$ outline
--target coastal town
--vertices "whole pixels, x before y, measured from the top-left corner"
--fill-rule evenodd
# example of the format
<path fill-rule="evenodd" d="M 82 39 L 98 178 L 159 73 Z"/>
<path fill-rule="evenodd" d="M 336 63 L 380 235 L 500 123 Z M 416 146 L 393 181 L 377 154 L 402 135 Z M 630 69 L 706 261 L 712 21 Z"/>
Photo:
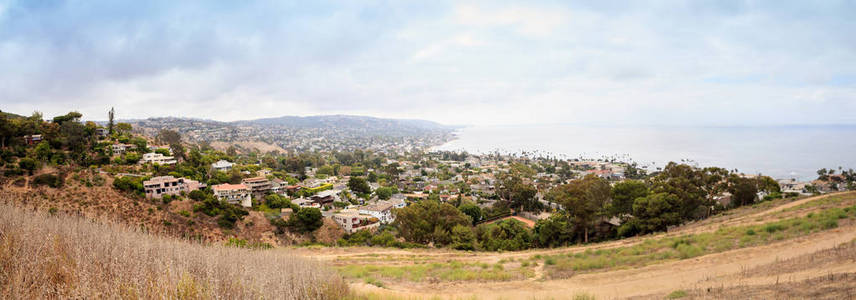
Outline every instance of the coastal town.
<path fill-rule="evenodd" d="M 511 154 L 474 154 L 444 151 L 429 152 L 422 144 L 399 145 L 386 151 L 334 149 L 330 150 L 278 152 L 238 151 L 234 149 L 224 152 L 210 147 L 207 139 L 200 144 L 182 141 L 202 138 L 193 134 L 203 128 L 192 120 L 185 123 L 194 128 L 183 134 L 166 129 L 154 132 L 125 123 L 105 126 L 86 124 L 92 130 L 93 144 L 90 156 L 99 173 L 116 177 L 116 182 L 127 182 L 130 189 L 116 183 L 117 188 L 136 193 L 154 202 L 193 197 L 198 201 L 209 198 L 250 212 L 259 211 L 274 223 L 289 221 L 294 213 L 306 209 L 317 209 L 320 217 L 333 222 L 347 235 L 363 230 L 377 231 L 389 228 L 396 221 L 396 211 L 418 202 L 435 201 L 459 208 L 470 207 L 467 213 L 473 225 L 486 224 L 513 218 L 532 230 L 537 222 L 547 220 L 556 213 L 567 211 L 567 203 L 550 193 L 559 187 L 590 177 L 617 189 L 627 183 L 637 183 L 654 178 L 665 170 L 615 160 L 595 159 L 562 159 Z M 763 175 L 735 173 L 716 168 L 703 168 L 674 164 L 696 170 L 705 176 L 720 176 L 721 186 L 709 193 L 702 205 L 706 215 L 736 206 L 733 184 L 742 180 L 752 183 L 750 196 L 741 195 L 740 205 L 778 198 L 812 195 L 854 189 L 854 171 L 819 169 L 817 180 L 801 181 L 791 178 L 773 179 Z M 607 231 L 615 232 L 633 213 L 628 207 L 620 214 L 603 214 L 598 217 Z M 18 136 L 23 150 L 31 149 L 36 153 L 48 151 L 40 148 L 51 147 L 42 134 Z M 20 163 L 14 170 L 6 167 L 8 175 L 26 167 Z M 234 222 L 220 222 L 227 228 Z M 615 236 L 608 233 L 601 238 Z"/>

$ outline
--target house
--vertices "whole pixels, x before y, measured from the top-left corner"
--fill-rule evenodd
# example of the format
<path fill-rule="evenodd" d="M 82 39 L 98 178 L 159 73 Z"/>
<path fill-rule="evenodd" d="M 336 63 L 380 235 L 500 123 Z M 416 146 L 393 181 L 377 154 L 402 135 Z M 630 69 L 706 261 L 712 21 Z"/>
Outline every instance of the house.
<path fill-rule="evenodd" d="M 321 205 L 308 198 L 299 198 L 297 199 L 292 201 L 293 204 L 297 205 L 302 208 L 310 207 L 315 208 L 319 208 L 322 206 Z"/>
<path fill-rule="evenodd" d="M 278 178 L 275 178 L 271 180 L 271 190 L 269 190 L 273 193 L 280 194 L 284 194 L 287 186 L 289 186 L 287 182 L 283 180 Z"/>
<path fill-rule="evenodd" d="M 358 212 L 353 210 L 346 210 L 332 215 L 332 219 L 347 233 L 350 234 L 360 230 L 375 228 L 377 228 L 380 224 L 377 219 L 366 215 L 362 215 Z"/>
<path fill-rule="evenodd" d="M 129 150 L 136 149 L 136 145 L 130 144 L 126 144 L 118 143 L 112 145 L 112 153 L 118 155 L 124 154 L 127 150 Z"/>
<path fill-rule="evenodd" d="M 339 200 L 339 198 L 336 193 L 337 192 L 330 190 L 325 191 L 321 191 L 315 195 L 309 197 L 313 202 L 318 204 L 320 206 L 330 206 L 334 202 Z"/>
<path fill-rule="evenodd" d="M 143 182 L 144 189 L 147 199 L 160 199 L 164 195 L 180 195 L 182 192 L 187 193 L 202 188 L 206 185 L 200 183 L 197 181 L 184 178 L 176 178 L 172 176 L 157 176 Z"/>
<path fill-rule="evenodd" d="M 38 134 L 34 135 L 28 135 L 24 136 L 24 139 L 27 145 L 33 145 L 37 144 L 41 142 L 43 138 L 42 135 Z"/>
<path fill-rule="evenodd" d="M 149 164 L 149 163 L 153 164 L 168 165 L 174 164 L 178 161 L 172 156 L 165 156 L 159 153 L 145 153 L 140 161 L 141 164 Z"/>
<path fill-rule="evenodd" d="M 252 207 L 252 200 L 250 188 L 243 184 L 220 184 L 212 186 L 212 188 L 215 197 L 222 201 L 225 201 L 232 204 L 239 204 L 244 207 Z"/>
<path fill-rule="evenodd" d="M 104 128 L 96 128 L 95 133 L 97 137 L 102 138 L 107 137 L 109 133 L 108 129 Z"/>
<path fill-rule="evenodd" d="M 407 205 L 405 201 L 406 197 L 402 194 L 395 194 L 390 198 L 389 202 L 392 204 L 393 208 L 398 209 L 403 208 Z"/>
<path fill-rule="evenodd" d="M 233 163 L 229 162 L 225 160 L 219 160 L 211 165 L 213 170 L 218 171 L 224 172 L 228 172 L 232 170 Z"/>
<path fill-rule="evenodd" d="M 247 178 L 243 179 L 241 183 L 245 185 L 250 189 L 252 193 L 258 197 L 262 197 L 269 192 L 272 186 L 270 181 L 264 177 L 253 177 L 251 178 Z"/>
<path fill-rule="evenodd" d="M 364 215 L 368 215 L 377 218 L 381 223 L 385 224 L 390 223 L 394 221 L 394 217 L 392 213 L 393 204 L 387 201 L 379 201 L 373 204 L 364 206 L 359 208 L 359 213 Z"/>
<path fill-rule="evenodd" d="M 778 180 L 782 193 L 795 193 L 805 195 L 811 195 L 812 193 L 808 191 L 807 187 L 808 187 L 809 183 L 796 181 L 796 179 L 784 179 L 782 180 Z"/>

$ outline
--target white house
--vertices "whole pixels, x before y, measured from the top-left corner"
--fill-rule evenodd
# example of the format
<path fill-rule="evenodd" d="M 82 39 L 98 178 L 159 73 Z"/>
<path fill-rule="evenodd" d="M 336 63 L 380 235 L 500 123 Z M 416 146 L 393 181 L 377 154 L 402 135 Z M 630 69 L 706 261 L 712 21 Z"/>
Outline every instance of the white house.
<path fill-rule="evenodd" d="M 391 202 L 383 201 L 379 201 L 374 204 L 363 206 L 359 208 L 359 213 L 364 215 L 368 215 L 378 219 L 382 223 L 386 224 L 394 221 L 394 217 L 392 213 L 393 204 Z"/>
<path fill-rule="evenodd" d="M 205 187 L 205 184 L 200 183 L 197 181 L 184 178 L 176 178 L 172 176 L 157 176 L 143 182 L 144 190 L 147 198 L 153 198 L 160 199 L 164 195 L 180 195 L 182 192 L 187 193 Z"/>
<path fill-rule="evenodd" d="M 252 207 L 252 201 L 250 188 L 243 184 L 221 184 L 212 186 L 213 193 L 219 200 L 234 204 L 239 204 L 244 207 Z"/>
<path fill-rule="evenodd" d="M 234 164 L 225 160 L 219 160 L 211 165 L 214 170 L 223 172 L 227 172 L 231 170 L 233 165 Z"/>
<path fill-rule="evenodd" d="M 159 153 L 145 153 L 140 161 L 141 164 L 154 163 L 165 165 L 175 164 L 178 161 L 172 156 L 165 156 Z"/>
<path fill-rule="evenodd" d="M 125 153 L 128 150 L 135 149 L 137 145 L 129 144 L 123 144 L 119 143 L 117 144 L 113 144 L 112 147 L 112 153 L 120 155 Z"/>

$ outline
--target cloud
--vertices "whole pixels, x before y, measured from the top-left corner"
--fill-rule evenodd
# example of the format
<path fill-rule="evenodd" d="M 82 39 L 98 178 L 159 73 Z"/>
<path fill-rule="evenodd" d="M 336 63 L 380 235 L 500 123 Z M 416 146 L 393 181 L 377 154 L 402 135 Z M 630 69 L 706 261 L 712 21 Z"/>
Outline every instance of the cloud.
<path fill-rule="evenodd" d="M 0 1 L 0 109 L 25 114 L 37 109 L 49 116 L 75 109 L 94 119 L 104 119 L 110 106 L 115 106 L 122 119 L 169 115 L 232 120 L 275 116 L 343 113 L 427 119 L 456 124 L 576 123 L 705 125 L 709 124 L 856 123 L 856 93 L 853 80 L 856 69 L 855 3 L 688 2 L 684 3 L 592 1 L 572 4 L 547 1 L 508 4 L 490 1 L 406 3 L 402 2 L 252 2 L 154 1 L 139 2 L 93 1 L 80 2 Z"/>

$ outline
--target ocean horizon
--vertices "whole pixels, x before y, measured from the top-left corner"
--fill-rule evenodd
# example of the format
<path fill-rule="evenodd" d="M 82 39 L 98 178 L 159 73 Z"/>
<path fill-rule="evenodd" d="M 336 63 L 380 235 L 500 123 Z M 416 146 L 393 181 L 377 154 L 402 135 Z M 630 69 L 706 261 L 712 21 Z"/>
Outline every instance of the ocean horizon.
<path fill-rule="evenodd" d="M 456 139 L 431 149 L 443 151 L 466 151 L 470 153 L 481 154 L 498 152 L 505 154 L 517 153 L 566 159 L 613 159 L 637 163 L 651 170 L 661 167 L 670 161 L 687 163 L 701 167 L 715 166 L 750 174 L 763 174 L 779 179 L 811 180 L 817 176 L 816 170 L 823 168 L 843 169 L 856 168 L 856 125 L 780 125 L 758 126 L 672 126 L 660 125 L 642 126 L 554 124 L 473 126 L 460 128 L 455 131 Z"/>

